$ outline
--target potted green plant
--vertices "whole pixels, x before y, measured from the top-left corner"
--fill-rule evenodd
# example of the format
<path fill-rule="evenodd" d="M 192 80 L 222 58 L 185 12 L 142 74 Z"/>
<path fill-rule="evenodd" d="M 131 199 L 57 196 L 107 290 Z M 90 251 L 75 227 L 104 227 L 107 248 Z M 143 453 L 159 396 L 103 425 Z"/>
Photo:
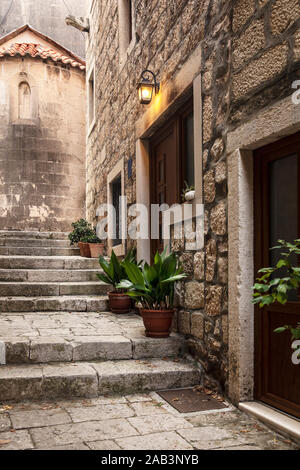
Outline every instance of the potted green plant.
<path fill-rule="evenodd" d="M 168 255 L 166 249 L 162 254 L 156 253 L 153 265 L 146 264 L 141 268 L 128 260 L 124 261 L 124 266 L 128 279 L 121 282 L 117 287 L 128 290 L 128 295 L 132 297 L 141 304 L 141 313 L 144 323 L 146 336 L 156 338 L 164 338 L 169 337 L 174 313 L 174 291 L 175 283 L 187 277 L 184 273 L 174 252 Z"/>
<path fill-rule="evenodd" d="M 124 267 L 125 262 L 131 262 L 136 265 L 135 256 L 135 250 L 130 250 L 125 258 L 120 262 L 113 250 L 109 262 L 102 256 L 99 257 L 99 263 L 104 272 L 97 274 L 98 278 L 105 283 L 113 286 L 113 291 L 108 293 L 110 310 L 114 313 L 121 314 L 129 313 L 131 309 L 131 298 L 127 294 L 127 288 L 119 287 L 120 282 L 127 279 L 127 275 Z"/>
<path fill-rule="evenodd" d="M 104 243 L 97 237 L 96 231 L 94 228 L 93 234 L 83 238 L 82 242 L 85 242 L 89 244 L 89 246 L 91 258 L 99 258 L 99 256 L 103 256 L 104 247 Z"/>
<path fill-rule="evenodd" d="M 71 246 L 75 245 L 77 242 L 80 249 L 80 254 L 82 257 L 86 257 L 90 258 L 91 256 L 89 245 L 89 243 L 83 240 L 94 235 L 94 231 L 90 223 L 88 223 L 85 219 L 81 219 L 76 222 L 72 223 L 73 230 L 68 236 Z"/>
<path fill-rule="evenodd" d="M 278 240 L 279 245 L 270 249 L 273 250 L 281 250 L 281 256 L 276 265 L 277 266 L 264 268 L 258 271 L 261 276 L 257 278 L 253 288 L 253 304 L 259 304 L 260 308 L 277 302 L 283 305 L 287 303 L 289 299 L 289 295 L 291 291 L 298 291 L 300 284 L 300 266 L 293 266 L 292 258 L 300 255 L 300 239 L 296 239 L 292 244 L 283 240 Z M 285 325 L 275 329 L 274 333 L 282 333 L 290 330 L 292 343 L 295 340 L 300 340 L 300 322 L 295 325 Z M 298 358 L 300 358 L 300 346 L 296 346 L 296 349 L 299 350 Z"/>

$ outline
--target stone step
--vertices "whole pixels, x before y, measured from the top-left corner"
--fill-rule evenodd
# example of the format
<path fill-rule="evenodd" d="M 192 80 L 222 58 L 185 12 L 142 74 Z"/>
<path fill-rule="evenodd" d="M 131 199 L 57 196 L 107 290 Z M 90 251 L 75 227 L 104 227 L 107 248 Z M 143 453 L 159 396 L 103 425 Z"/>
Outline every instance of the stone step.
<path fill-rule="evenodd" d="M 63 248 L 70 248 L 70 241 L 65 239 L 62 240 L 58 239 L 48 239 L 44 238 L 40 239 L 32 238 L 0 238 L 0 246 L 5 247 L 40 247 Z M 76 244 L 75 248 L 78 248 Z"/>
<path fill-rule="evenodd" d="M 106 295 L 111 289 L 112 287 L 99 281 L 92 281 L 88 282 L 25 282 L 21 283 L 17 282 L 0 282 L 0 302 L 2 297 L 18 296 L 29 297 L 33 297 L 42 296 L 46 297 L 50 296 L 89 295 Z"/>
<path fill-rule="evenodd" d="M 12 238 L 33 239 L 31 238 L 40 239 L 60 240 L 64 240 L 68 239 L 68 233 L 66 232 L 50 232 L 28 231 L 2 231 L 4 230 L 0 231 L 0 239 L 4 239 L 6 238 L 10 239 Z"/>
<path fill-rule="evenodd" d="M 192 364 L 180 359 L 174 360 L 149 359 L 147 360 L 132 360 L 116 361 L 69 363 L 44 364 L 32 365 L 13 365 L 1 366 L 0 385 L 0 393 L 1 401 L 16 401 L 61 398 L 92 397 L 115 393 L 124 394 L 194 386 L 200 383 L 201 374 L 198 368 Z"/>
<path fill-rule="evenodd" d="M 98 280 L 97 273 L 101 272 L 101 269 L 79 270 L 64 270 L 60 269 L 56 270 L 44 269 L 46 270 L 32 269 L 0 269 L 0 282 L 61 282 L 81 282 L 94 281 Z"/>
<path fill-rule="evenodd" d="M 52 256 L 54 257 L 46 256 L 0 256 L 0 269 L 35 269 L 42 270 L 40 269 L 63 270 L 78 270 L 95 269 L 100 268 L 98 259 L 86 258 L 72 256 L 68 257 L 60 256 Z"/>
<path fill-rule="evenodd" d="M 30 339 L 26 338 L 5 338 L 3 342 L 5 344 L 6 356 L 6 364 L 51 363 L 56 362 L 101 361 L 154 358 L 168 358 L 181 356 L 184 352 L 184 341 L 181 336 L 173 334 L 170 338 L 162 339 L 154 339 L 143 337 L 129 338 L 120 334 L 107 336 L 70 336 L 60 337 L 58 332 L 58 336 L 45 337 L 41 336 Z"/>
<path fill-rule="evenodd" d="M 82 312 L 88 311 L 89 312 L 100 312 L 107 311 L 108 300 L 106 296 L 95 296 L 66 295 L 62 296 L 57 296 L 49 297 L 51 296 L 37 297 L 0 297 L 0 312 L 42 312 L 59 311 Z"/>
<path fill-rule="evenodd" d="M 3 256 L 79 256 L 80 252 L 79 248 L 70 248 L 72 247 L 64 248 L 40 247 L 34 247 L 22 246 L 24 247 L 17 246 L 19 247 L 0 246 L 0 255 Z"/>

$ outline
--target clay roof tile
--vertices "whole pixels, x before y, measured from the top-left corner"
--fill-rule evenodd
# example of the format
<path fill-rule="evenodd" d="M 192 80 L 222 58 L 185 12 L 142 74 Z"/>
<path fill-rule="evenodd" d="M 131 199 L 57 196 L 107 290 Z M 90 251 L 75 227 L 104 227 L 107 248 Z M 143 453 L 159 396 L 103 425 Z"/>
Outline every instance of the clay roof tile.
<path fill-rule="evenodd" d="M 5 47 L 0 48 L 0 58 L 7 56 L 15 56 L 19 55 L 24 56 L 29 55 L 32 57 L 39 57 L 43 59 L 50 59 L 56 62 L 61 62 L 65 64 L 69 64 L 76 69 L 77 67 L 81 70 L 85 70 L 85 64 L 77 61 L 72 58 L 50 48 L 48 48 L 40 44 L 28 43 L 15 43 Z"/>

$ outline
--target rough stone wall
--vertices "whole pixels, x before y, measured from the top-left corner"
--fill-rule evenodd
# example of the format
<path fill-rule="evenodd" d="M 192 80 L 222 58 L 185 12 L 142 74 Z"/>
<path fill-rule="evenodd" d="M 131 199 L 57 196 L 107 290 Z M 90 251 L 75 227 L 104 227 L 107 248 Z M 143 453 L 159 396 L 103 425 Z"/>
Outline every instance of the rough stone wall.
<path fill-rule="evenodd" d="M 0 214 L 0 229 L 69 230 L 71 222 L 85 214 L 85 72 L 65 66 L 54 65 L 52 61 L 42 61 L 38 59 L 13 57 L 0 60 Z M 31 119 L 18 119 L 18 86 L 21 81 L 28 82 L 31 88 L 31 95 L 33 114 Z"/>
<path fill-rule="evenodd" d="M 242 122 L 247 119 L 259 109 L 292 94 L 292 82 L 299 78 L 300 46 L 300 5 L 298 0 L 283 0 L 255 1 L 237 0 L 233 11 L 232 40 L 232 81 L 231 110 L 229 122 L 230 127 L 236 127 Z"/>
<path fill-rule="evenodd" d="M 53 0 L 49 1 L 45 0 L 1 0 L 0 5 L 0 37 L 4 36 L 12 31 L 26 24 L 30 24 L 33 28 L 50 37 L 81 57 L 85 57 L 85 37 L 78 30 L 68 27 L 65 23 L 65 17 L 70 13 L 76 16 L 86 16 L 88 7 L 90 0 Z"/>
<path fill-rule="evenodd" d="M 187 337 L 190 351 L 201 363 L 204 369 L 206 382 L 227 388 L 228 382 L 228 265 L 227 172 L 226 138 L 228 130 L 236 128 L 258 110 L 291 93 L 291 82 L 299 76 L 300 44 L 300 8 L 298 0 L 178 0 L 170 2 L 163 0 L 150 2 L 136 0 L 136 23 L 139 39 L 129 56 L 123 70 L 119 66 L 118 41 L 118 19 L 117 2 L 95 2 L 91 23 L 92 27 L 87 52 L 88 62 L 95 59 L 96 75 L 96 99 L 97 121 L 88 143 L 87 209 L 90 220 L 95 220 L 95 210 L 100 203 L 106 201 L 106 175 L 121 157 L 135 161 L 135 123 L 145 110 L 137 103 L 136 84 L 143 69 L 148 67 L 158 74 L 164 84 L 173 79 L 200 43 L 202 48 L 203 161 L 203 198 L 205 206 L 205 250 L 196 253 L 185 251 L 185 243 L 175 240 L 171 246 L 179 255 L 189 278 L 186 282 L 178 286 L 179 307 L 175 327 Z M 135 175 L 129 180 L 126 173 L 125 187 L 129 203 L 135 201 Z M 133 176 L 136 169 L 133 163 Z"/>

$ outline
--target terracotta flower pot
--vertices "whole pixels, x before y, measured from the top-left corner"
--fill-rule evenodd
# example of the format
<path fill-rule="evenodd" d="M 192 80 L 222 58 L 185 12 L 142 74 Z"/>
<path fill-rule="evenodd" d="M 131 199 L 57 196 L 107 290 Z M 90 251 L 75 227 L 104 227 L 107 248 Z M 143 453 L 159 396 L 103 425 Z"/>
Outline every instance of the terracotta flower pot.
<path fill-rule="evenodd" d="M 80 250 L 80 256 L 87 258 L 91 258 L 91 254 L 90 250 L 89 243 L 81 242 L 78 243 Z"/>
<path fill-rule="evenodd" d="M 104 244 L 103 243 L 99 244 L 93 243 L 95 244 L 90 243 L 89 246 L 90 248 L 91 258 L 98 258 L 103 255 L 104 248 Z"/>
<path fill-rule="evenodd" d="M 121 314 L 126 314 L 130 312 L 131 308 L 131 299 L 128 295 L 124 294 L 121 294 L 113 292 L 109 292 L 108 294 L 109 298 L 109 307 L 112 313 Z"/>
<path fill-rule="evenodd" d="M 166 338 L 170 336 L 170 331 L 175 310 L 174 309 L 168 310 L 149 310 L 141 309 L 141 314 L 144 322 L 145 328 L 145 333 L 147 337 L 160 338 Z"/>

